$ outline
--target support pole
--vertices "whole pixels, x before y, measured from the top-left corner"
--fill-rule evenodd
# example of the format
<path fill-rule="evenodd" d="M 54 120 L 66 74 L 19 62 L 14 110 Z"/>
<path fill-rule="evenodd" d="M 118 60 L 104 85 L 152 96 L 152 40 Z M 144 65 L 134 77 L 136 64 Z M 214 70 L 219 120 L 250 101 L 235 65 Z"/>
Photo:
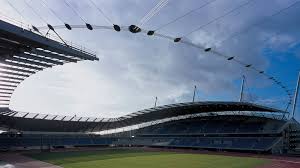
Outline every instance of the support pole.
<path fill-rule="evenodd" d="M 193 98 L 192 102 L 196 101 L 195 100 L 196 88 L 197 90 L 196 84 L 194 87 Z"/>
<path fill-rule="evenodd" d="M 296 88 L 293 102 L 292 113 L 292 117 L 294 118 L 296 107 L 298 95 L 299 88 L 300 76 L 300 71 L 298 74 L 298 78 Z"/>
<path fill-rule="evenodd" d="M 155 103 L 154 107 L 158 106 L 157 105 L 157 97 L 155 97 Z"/>
<path fill-rule="evenodd" d="M 243 74 L 242 78 L 242 82 L 240 91 L 240 95 L 239 102 L 242 102 L 243 98 L 244 87 L 245 77 Z"/>

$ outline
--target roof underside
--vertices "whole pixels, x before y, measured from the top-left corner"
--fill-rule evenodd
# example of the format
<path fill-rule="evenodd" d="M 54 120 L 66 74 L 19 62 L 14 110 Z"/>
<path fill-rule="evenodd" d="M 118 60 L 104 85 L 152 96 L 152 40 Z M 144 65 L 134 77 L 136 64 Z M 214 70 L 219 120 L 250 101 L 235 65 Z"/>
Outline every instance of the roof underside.
<path fill-rule="evenodd" d="M 267 107 L 244 102 L 195 102 L 193 103 L 184 103 L 174 104 L 147 109 L 117 118 L 93 118 L 69 116 L 60 116 L 41 114 L 26 113 L 13 111 L 7 108 L 2 108 L 0 114 L 1 112 L 0 122 L 2 127 L 24 131 L 35 131 L 58 132 L 83 132 L 100 131 L 119 128 L 131 126 L 145 123 L 155 121 L 181 116 L 213 112 L 216 113 L 224 113 L 230 111 L 234 112 L 247 111 L 254 113 L 270 113 L 283 114 L 285 112 Z"/>
<path fill-rule="evenodd" d="M 70 45 L 66 43 L 61 43 L 30 31 L 0 20 L 0 107 L 7 107 L 9 104 L 11 96 L 18 85 L 24 80 L 31 75 L 46 68 L 50 68 L 57 65 L 63 65 L 64 63 L 81 61 L 82 60 L 98 60 L 95 54 L 91 53 Z"/>

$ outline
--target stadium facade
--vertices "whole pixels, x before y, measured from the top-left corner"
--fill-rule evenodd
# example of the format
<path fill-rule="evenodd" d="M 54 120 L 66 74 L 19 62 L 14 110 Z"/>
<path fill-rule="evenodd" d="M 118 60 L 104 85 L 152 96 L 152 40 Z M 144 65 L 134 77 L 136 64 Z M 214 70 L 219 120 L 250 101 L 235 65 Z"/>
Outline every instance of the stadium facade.
<path fill-rule="evenodd" d="M 141 146 L 171 148 L 195 148 L 211 150 L 227 150 L 284 154 L 300 153 L 300 127 L 298 122 L 287 117 L 287 112 L 272 108 L 245 102 L 193 102 L 174 104 L 147 109 L 116 118 L 95 118 L 38 114 L 14 111 L 8 107 L 11 95 L 17 86 L 24 80 L 31 75 L 46 68 L 70 62 L 77 62 L 83 60 L 99 60 L 95 55 L 80 48 L 76 47 L 47 38 L 29 30 L 24 29 L 0 20 L 0 38 L 1 74 L 0 95 L 1 99 L 0 118 L 0 127 L 5 133 L 0 134 L 0 146 L 2 150 L 44 149 L 49 150 L 53 148 L 64 147 L 99 146 Z M 95 134 L 100 131 L 103 134 Z"/>
<path fill-rule="evenodd" d="M 48 149 L 60 147 L 99 146 L 138 146 L 180 148 L 196 148 L 216 150 L 246 151 L 253 152 L 262 152 L 282 154 L 287 153 L 297 153 L 299 150 L 299 123 L 294 120 L 288 120 L 284 117 L 285 112 L 270 108 L 248 103 L 234 102 L 196 102 L 192 103 L 187 103 L 175 104 L 148 109 L 134 113 L 118 118 L 111 119 L 99 118 L 82 118 L 66 116 L 55 116 L 40 114 L 37 117 L 36 114 L 20 113 L 12 111 L 1 114 L 1 123 L 2 129 L 6 129 L 8 132 L 1 135 L 1 145 L 2 149 L 26 149 L 37 148 Z M 126 128 L 133 126 L 139 126 L 132 130 L 100 135 L 94 134 L 94 132 Z"/>

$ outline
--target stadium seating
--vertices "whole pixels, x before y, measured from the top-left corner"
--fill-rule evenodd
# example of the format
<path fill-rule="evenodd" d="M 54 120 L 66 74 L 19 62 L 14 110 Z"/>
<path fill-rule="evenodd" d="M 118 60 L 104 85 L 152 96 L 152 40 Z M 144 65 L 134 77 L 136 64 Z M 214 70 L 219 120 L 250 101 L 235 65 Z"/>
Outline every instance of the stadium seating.
<path fill-rule="evenodd" d="M 96 145 L 110 145 L 116 139 L 112 138 L 104 138 L 99 136 L 79 135 L 61 135 L 53 134 L 49 135 L 33 134 L 26 134 L 18 135 L 18 137 L 8 135 L 4 134 L 0 134 L 0 147 L 21 147 L 42 146 L 75 146 Z"/>
<path fill-rule="evenodd" d="M 214 138 L 210 137 L 202 138 L 204 137 L 198 138 L 200 137 L 186 138 L 158 138 L 140 137 L 136 137 L 138 138 L 133 138 L 121 139 L 115 144 L 124 145 L 149 146 L 154 146 L 177 147 L 188 147 L 207 148 L 224 149 L 247 150 L 266 150 L 271 146 L 273 142 L 277 140 L 279 138 L 263 138 L 259 139 L 255 138 L 244 138 L 240 137 L 232 138 Z"/>
<path fill-rule="evenodd" d="M 122 135 L 118 137 L 117 135 L 109 135 L 105 137 L 99 135 L 83 134 L 12 134 L 0 134 L 0 147 L 10 147 L 53 146 L 86 146 L 103 145 L 107 146 L 111 145 L 118 146 L 144 146 L 167 147 L 181 147 L 213 149 L 229 150 L 243 150 L 266 151 L 270 149 L 280 138 L 280 134 L 278 131 L 286 123 L 280 120 L 274 120 L 265 118 L 245 117 L 234 116 L 234 117 L 220 116 L 218 117 L 207 117 L 187 119 L 168 122 L 141 128 L 133 132 L 133 136 L 131 137 Z"/>
<path fill-rule="evenodd" d="M 191 119 L 180 121 L 172 121 L 168 123 L 159 124 L 142 129 L 139 130 L 137 134 L 139 135 L 150 134 L 201 134 L 206 133 L 204 134 L 217 133 L 269 133 L 276 132 L 285 122 L 277 120 L 266 120 L 268 119 L 262 120 L 248 119 L 240 120 L 240 118 L 236 119 L 232 118 L 225 120 L 221 118 L 217 119 L 204 120 L 197 118 L 193 118 L 195 119 Z"/>
<path fill-rule="evenodd" d="M 184 147 L 212 148 L 217 149 L 253 150 L 262 151 L 269 150 L 272 145 L 279 139 L 277 133 L 279 130 L 285 123 L 284 121 L 268 119 L 267 118 L 243 117 L 236 116 L 232 117 L 224 117 L 207 117 L 187 119 L 168 122 L 142 128 L 136 131 L 135 138 L 127 139 L 120 141 L 119 144 L 141 145 L 154 146 Z M 271 137 L 264 137 L 266 133 Z"/>

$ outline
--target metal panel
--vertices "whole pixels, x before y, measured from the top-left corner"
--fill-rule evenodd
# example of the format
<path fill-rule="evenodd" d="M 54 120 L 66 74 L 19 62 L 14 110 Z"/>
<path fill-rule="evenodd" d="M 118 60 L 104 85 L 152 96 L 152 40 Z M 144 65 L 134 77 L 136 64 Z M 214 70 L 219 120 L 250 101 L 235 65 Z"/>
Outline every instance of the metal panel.
<path fill-rule="evenodd" d="M 20 45 L 9 41 L 9 40 L 2 38 L 0 38 L 0 46 L 4 48 L 8 48 L 13 49 L 21 47 L 20 46 Z"/>
<path fill-rule="evenodd" d="M 1 91 L 5 90 L 4 91 L 6 90 L 7 91 L 14 91 L 14 89 L 4 88 L 0 88 Z"/>
<path fill-rule="evenodd" d="M 16 57 L 10 57 L 8 58 L 7 59 L 7 60 L 11 60 L 14 61 L 28 64 L 32 65 L 41 66 L 47 68 L 53 67 L 51 65 L 35 61 L 32 61 Z"/>
<path fill-rule="evenodd" d="M 25 77 L 29 77 L 30 75 L 18 73 L 5 71 L 0 70 L 0 72 L 1 74 L 12 75 Z"/>
<path fill-rule="evenodd" d="M 44 56 L 50 58 L 52 58 L 65 61 L 72 62 L 77 62 L 77 60 L 73 59 L 63 56 L 56 54 L 52 54 L 54 53 L 47 52 L 40 50 L 36 50 L 32 51 L 32 52 L 38 55 Z"/>
<path fill-rule="evenodd" d="M 6 94 L 11 95 L 13 93 L 7 92 L 5 92 L 1 91 L 0 94 Z"/>
<path fill-rule="evenodd" d="M 33 118 L 34 119 L 40 114 L 36 114 Z"/>
<path fill-rule="evenodd" d="M 25 79 L 23 78 L 16 77 L 8 76 L 0 75 L 0 78 L 10 79 L 15 80 L 22 81 Z"/>
<path fill-rule="evenodd" d="M 6 96 L 0 95 L 0 98 L 10 98 L 12 96 Z"/>
<path fill-rule="evenodd" d="M 15 62 L 3 61 L 1 63 L 8 65 L 14 66 L 17 67 L 30 69 L 35 70 L 40 70 L 38 71 L 43 70 L 43 68 L 29 65 L 27 65 L 20 63 L 16 62 L 18 63 Z"/>
<path fill-rule="evenodd" d="M 2 69 L 14 71 L 19 72 L 29 73 L 32 74 L 36 72 L 32 71 L 23 69 L 10 67 L 6 66 L 0 65 L 1 70 Z"/>
<path fill-rule="evenodd" d="M 15 85 L 3 84 L 0 83 L 0 86 L 9 87 L 13 87 L 14 88 L 18 86 Z"/>
<path fill-rule="evenodd" d="M 24 118 L 31 113 L 27 113 L 23 116 L 21 117 Z"/>
<path fill-rule="evenodd" d="M 45 115 L 42 119 L 46 119 L 49 115 L 47 115 L 49 114 Z"/>
<path fill-rule="evenodd" d="M 2 82 L 14 84 L 19 84 L 20 82 L 21 81 L 16 81 L 8 80 L 0 79 L 0 82 Z"/>
<path fill-rule="evenodd" d="M 17 54 L 19 57 L 26 58 L 39 61 L 53 64 L 58 65 L 63 65 L 63 63 L 58 61 L 55 61 L 50 59 L 44 58 L 37 56 L 32 55 L 24 53 L 25 54 Z"/>

